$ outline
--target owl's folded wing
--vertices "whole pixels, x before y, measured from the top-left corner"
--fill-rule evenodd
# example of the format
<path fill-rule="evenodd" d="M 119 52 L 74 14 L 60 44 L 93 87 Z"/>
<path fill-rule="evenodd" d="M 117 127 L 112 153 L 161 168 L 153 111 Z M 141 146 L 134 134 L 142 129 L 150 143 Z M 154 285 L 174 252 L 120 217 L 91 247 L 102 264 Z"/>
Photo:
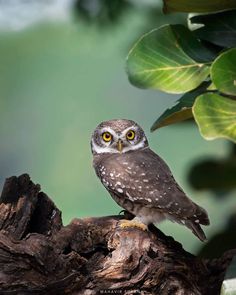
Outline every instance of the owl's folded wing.
<path fill-rule="evenodd" d="M 122 156 L 114 156 L 109 158 L 106 162 L 100 176 L 103 183 L 107 188 L 111 192 L 138 204 L 147 207 L 160 209 L 164 213 L 172 215 L 183 220 L 188 220 L 192 222 L 208 225 L 209 221 L 206 211 L 188 198 L 180 187 L 176 182 L 167 164 L 157 155 L 149 149 L 145 149 L 140 151 L 122 154 Z"/>

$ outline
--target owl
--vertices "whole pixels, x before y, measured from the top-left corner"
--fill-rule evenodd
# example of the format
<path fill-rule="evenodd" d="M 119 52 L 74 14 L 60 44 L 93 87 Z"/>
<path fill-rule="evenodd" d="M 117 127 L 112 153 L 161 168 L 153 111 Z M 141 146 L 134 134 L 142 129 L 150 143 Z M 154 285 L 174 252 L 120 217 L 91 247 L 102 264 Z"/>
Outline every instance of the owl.
<path fill-rule="evenodd" d="M 158 223 L 166 219 L 184 225 L 188 228 L 203 242 L 206 237 L 200 225 L 209 225 L 208 213 L 201 207 L 189 199 L 175 180 L 167 164 L 155 153 L 149 147 L 148 141 L 143 130 L 138 124 L 133 121 L 124 119 L 117 119 L 103 122 L 99 124 L 93 133 L 91 140 L 91 147 L 93 155 L 93 164 L 96 174 L 112 197 L 120 206 L 135 216 L 133 220 L 125 222 L 120 226 L 136 226 L 146 230 L 149 224 L 154 223 Z"/>

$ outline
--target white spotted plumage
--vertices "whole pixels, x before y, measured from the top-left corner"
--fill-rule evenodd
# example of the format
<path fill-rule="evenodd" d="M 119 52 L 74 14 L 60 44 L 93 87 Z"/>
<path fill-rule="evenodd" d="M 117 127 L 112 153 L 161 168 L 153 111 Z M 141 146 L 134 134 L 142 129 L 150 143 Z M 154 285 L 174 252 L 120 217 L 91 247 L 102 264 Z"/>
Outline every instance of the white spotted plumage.
<path fill-rule="evenodd" d="M 209 223 L 208 215 L 205 210 L 190 200 L 175 181 L 169 168 L 163 160 L 149 148 L 147 139 L 142 129 L 135 122 L 128 120 L 112 120 L 110 121 L 102 122 L 94 131 L 91 141 L 91 146 L 94 158 L 93 162 L 96 173 L 110 194 L 119 205 L 136 216 L 140 220 L 146 224 L 159 222 L 166 219 L 183 224 L 192 230 L 192 231 L 199 239 L 204 240 L 205 236 L 199 224 L 208 225 Z M 109 132 L 112 136 L 112 140 L 108 143 L 103 140 L 102 136 L 103 132 Z M 128 139 L 127 134 L 131 129 L 135 136 L 133 140 Z M 122 145 L 123 149 L 118 150 L 118 143 Z"/>

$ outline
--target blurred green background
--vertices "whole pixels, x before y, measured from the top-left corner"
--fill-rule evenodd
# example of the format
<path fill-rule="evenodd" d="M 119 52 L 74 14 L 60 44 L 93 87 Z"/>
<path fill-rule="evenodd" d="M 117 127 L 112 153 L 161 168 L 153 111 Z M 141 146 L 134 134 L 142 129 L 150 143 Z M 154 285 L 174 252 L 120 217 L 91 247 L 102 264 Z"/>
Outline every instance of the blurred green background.
<path fill-rule="evenodd" d="M 151 125 L 160 114 L 178 98 L 155 91 L 137 89 L 129 83 L 125 70 L 125 59 L 129 49 L 138 36 L 145 32 L 151 27 L 155 27 L 170 21 L 167 16 L 156 15 L 150 19 L 150 12 L 141 5 L 133 9 L 128 9 L 115 23 L 109 22 L 104 26 L 94 22 L 85 21 L 72 4 L 68 9 L 68 17 L 55 17 L 56 10 L 52 21 L 50 15 L 37 22 L 30 21 L 22 25 L 15 24 L 7 26 L 1 20 L 3 10 L 0 16 L 0 153 L 0 183 L 1 187 L 6 177 L 29 172 L 33 181 L 41 184 L 42 190 L 50 196 L 62 212 L 65 225 L 74 217 L 97 216 L 118 214 L 121 209 L 114 202 L 96 177 L 92 165 L 92 158 L 90 148 L 90 137 L 93 130 L 101 121 L 116 118 L 126 118 L 134 120 L 144 127 L 153 150 L 166 160 L 176 178 L 188 195 L 209 212 L 211 226 L 205 229 L 209 238 L 225 226 L 229 212 L 236 209 L 233 193 L 224 199 L 216 199 L 207 191 L 195 192 L 187 182 L 187 174 L 191 167 L 197 160 L 213 156 L 217 158 L 223 157 L 228 151 L 227 143 L 223 140 L 208 142 L 201 137 L 195 125 L 188 124 L 166 127 L 151 134 L 149 130 Z M 166 234 L 173 235 L 187 250 L 196 253 L 202 245 L 190 231 L 181 226 L 166 221 L 159 226 Z"/>

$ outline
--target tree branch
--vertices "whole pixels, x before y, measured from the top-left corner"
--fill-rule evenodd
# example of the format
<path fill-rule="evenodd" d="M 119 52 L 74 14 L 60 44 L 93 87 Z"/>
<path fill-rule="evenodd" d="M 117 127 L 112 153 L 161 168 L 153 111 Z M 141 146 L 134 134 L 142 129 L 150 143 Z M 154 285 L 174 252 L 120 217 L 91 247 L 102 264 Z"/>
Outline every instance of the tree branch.
<path fill-rule="evenodd" d="M 0 294 L 76 294 L 80 295 L 99 294 L 115 294 L 111 289 L 115 289 L 116 294 L 178 294 L 208 294 L 219 294 L 226 269 L 236 251 L 234 250 L 228 252 L 219 259 L 209 261 L 197 258 L 184 250 L 181 245 L 171 237 L 166 236 L 153 225 L 145 232 L 135 228 L 122 229 L 118 226 L 119 220 L 128 216 L 112 216 L 96 218 L 75 219 L 67 226 L 62 226 L 61 213 L 47 195 L 40 191 L 40 186 L 33 183 L 27 174 L 17 177 L 12 177 L 6 180 L 0 200 Z"/>

